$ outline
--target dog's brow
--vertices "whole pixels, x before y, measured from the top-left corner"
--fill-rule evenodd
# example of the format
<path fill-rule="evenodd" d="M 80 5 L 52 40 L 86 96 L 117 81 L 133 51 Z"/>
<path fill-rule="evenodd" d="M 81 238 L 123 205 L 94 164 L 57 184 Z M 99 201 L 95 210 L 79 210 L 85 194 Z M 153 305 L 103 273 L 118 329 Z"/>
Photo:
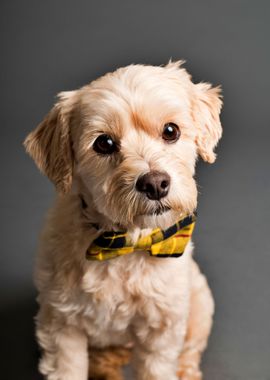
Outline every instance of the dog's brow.
<path fill-rule="evenodd" d="M 135 128 L 142 130 L 152 137 L 156 137 L 160 135 L 162 127 L 167 123 L 171 122 L 175 122 L 177 124 L 179 117 L 175 112 L 168 112 L 166 113 L 161 111 L 161 112 L 154 113 L 154 112 L 146 114 L 146 112 L 140 112 L 134 109 L 131 113 L 131 121 Z"/>
<path fill-rule="evenodd" d="M 134 126 L 136 129 L 140 129 L 142 130 L 151 136 L 154 137 L 157 135 L 157 128 L 154 128 L 153 125 L 153 121 L 152 123 L 148 120 L 147 119 L 143 113 L 140 113 L 136 111 L 132 111 L 131 116 L 132 122 Z"/>

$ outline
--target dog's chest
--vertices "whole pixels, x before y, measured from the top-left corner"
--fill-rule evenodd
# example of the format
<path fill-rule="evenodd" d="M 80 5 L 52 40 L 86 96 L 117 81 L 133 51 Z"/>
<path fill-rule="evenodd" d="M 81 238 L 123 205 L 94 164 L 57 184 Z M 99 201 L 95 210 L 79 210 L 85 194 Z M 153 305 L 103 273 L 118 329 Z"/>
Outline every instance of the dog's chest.
<path fill-rule="evenodd" d="M 153 320 L 155 325 L 163 323 L 166 315 L 174 312 L 178 313 L 182 303 L 183 307 L 187 299 L 188 275 L 188 253 L 178 259 L 161 259 L 149 257 L 148 254 L 136 253 L 122 257 L 103 263 L 94 263 L 90 265 L 83 279 L 84 303 L 86 300 L 87 306 L 84 310 L 84 322 L 89 333 L 92 337 L 96 336 L 100 343 L 101 334 L 107 345 L 107 340 L 114 341 L 114 336 L 119 340 L 123 334 L 126 336 L 133 323 L 140 319 L 148 319 Z"/>

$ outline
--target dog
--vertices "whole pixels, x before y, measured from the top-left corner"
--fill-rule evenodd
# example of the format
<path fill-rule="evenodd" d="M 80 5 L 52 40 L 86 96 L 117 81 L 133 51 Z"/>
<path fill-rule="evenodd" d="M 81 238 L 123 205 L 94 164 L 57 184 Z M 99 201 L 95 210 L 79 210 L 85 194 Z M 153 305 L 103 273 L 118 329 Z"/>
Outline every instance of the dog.
<path fill-rule="evenodd" d="M 25 139 L 24 146 L 38 167 L 56 185 L 57 199 L 48 216 L 41 238 L 35 273 L 35 281 L 38 291 L 39 312 L 36 318 L 36 335 L 43 354 L 38 369 L 49 380 L 123 379 L 120 366 L 128 361 L 130 355 L 137 380 L 201 380 L 200 360 L 210 333 L 214 308 L 214 302 L 206 280 L 192 257 L 191 233 L 194 225 L 197 202 L 197 190 L 194 176 L 196 160 L 199 156 L 206 162 L 213 163 L 216 157 L 214 151 L 223 131 L 219 117 L 222 105 L 221 89 L 206 83 L 193 84 L 191 77 L 183 67 L 183 61 L 170 62 L 163 66 L 133 64 L 107 74 L 75 91 L 61 92 L 55 105 L 38 127 Z M 113 246 L 122 240 L 126 243 L 119 248 Z M 149 247 L 144 244 L 149 238 L 153 240 Z"/>

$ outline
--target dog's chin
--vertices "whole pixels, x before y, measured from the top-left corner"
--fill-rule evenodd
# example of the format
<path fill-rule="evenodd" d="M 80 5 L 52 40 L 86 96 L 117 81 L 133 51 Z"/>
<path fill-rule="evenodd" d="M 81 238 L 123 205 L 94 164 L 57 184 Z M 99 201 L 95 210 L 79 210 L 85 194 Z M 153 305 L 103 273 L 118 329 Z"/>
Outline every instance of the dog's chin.
<path fill-rule="evenodd" d="M 134 226 L 142 229 L 149 228 L 160 228 L 164 229 L 169 227 L 175 223 L 176 221 L 180 219 L 183 214 L 180 210 L 174 210 L 168 207 L 166 208 L 162 208 L 162 210 L 153 210 L 152 212 L 148 212 L 144 214 L 140 214 L 135 216 L 134 219 Z"/>

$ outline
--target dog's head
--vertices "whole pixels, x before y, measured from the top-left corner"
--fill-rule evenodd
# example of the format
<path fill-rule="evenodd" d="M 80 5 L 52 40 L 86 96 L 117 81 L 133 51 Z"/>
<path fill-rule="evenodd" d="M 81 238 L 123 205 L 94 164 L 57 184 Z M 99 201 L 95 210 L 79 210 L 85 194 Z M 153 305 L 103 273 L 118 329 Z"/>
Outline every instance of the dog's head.
<path fill-rule="evenodd" d="M 119 225 L 153 225 L 166 214 L 166 218 L 173 219 L 182 214 L 191 213 L 196 206 L 197 194 L 194 173 L 195 164 L 198 154 L 206 161 L 212 163 L 215 159 L 214 149 L 222 133 L 219 115 L 222 103 L 220 99 L 220 88 L 213 88 L 207 83 L 194 84 L 185 69 L 181 68 L 181 62 L 170 63 L 164 67 L 132 65 L 108 74 L 76 91 L 60 93 L 58 102 L 38 127 L 27 138 L 24 145 L 39 167 L 55 184 L 58 192 L 68 193 L 76 179 L 80 178 L 91 197 L 94 206 L 98 212 Z"/>

